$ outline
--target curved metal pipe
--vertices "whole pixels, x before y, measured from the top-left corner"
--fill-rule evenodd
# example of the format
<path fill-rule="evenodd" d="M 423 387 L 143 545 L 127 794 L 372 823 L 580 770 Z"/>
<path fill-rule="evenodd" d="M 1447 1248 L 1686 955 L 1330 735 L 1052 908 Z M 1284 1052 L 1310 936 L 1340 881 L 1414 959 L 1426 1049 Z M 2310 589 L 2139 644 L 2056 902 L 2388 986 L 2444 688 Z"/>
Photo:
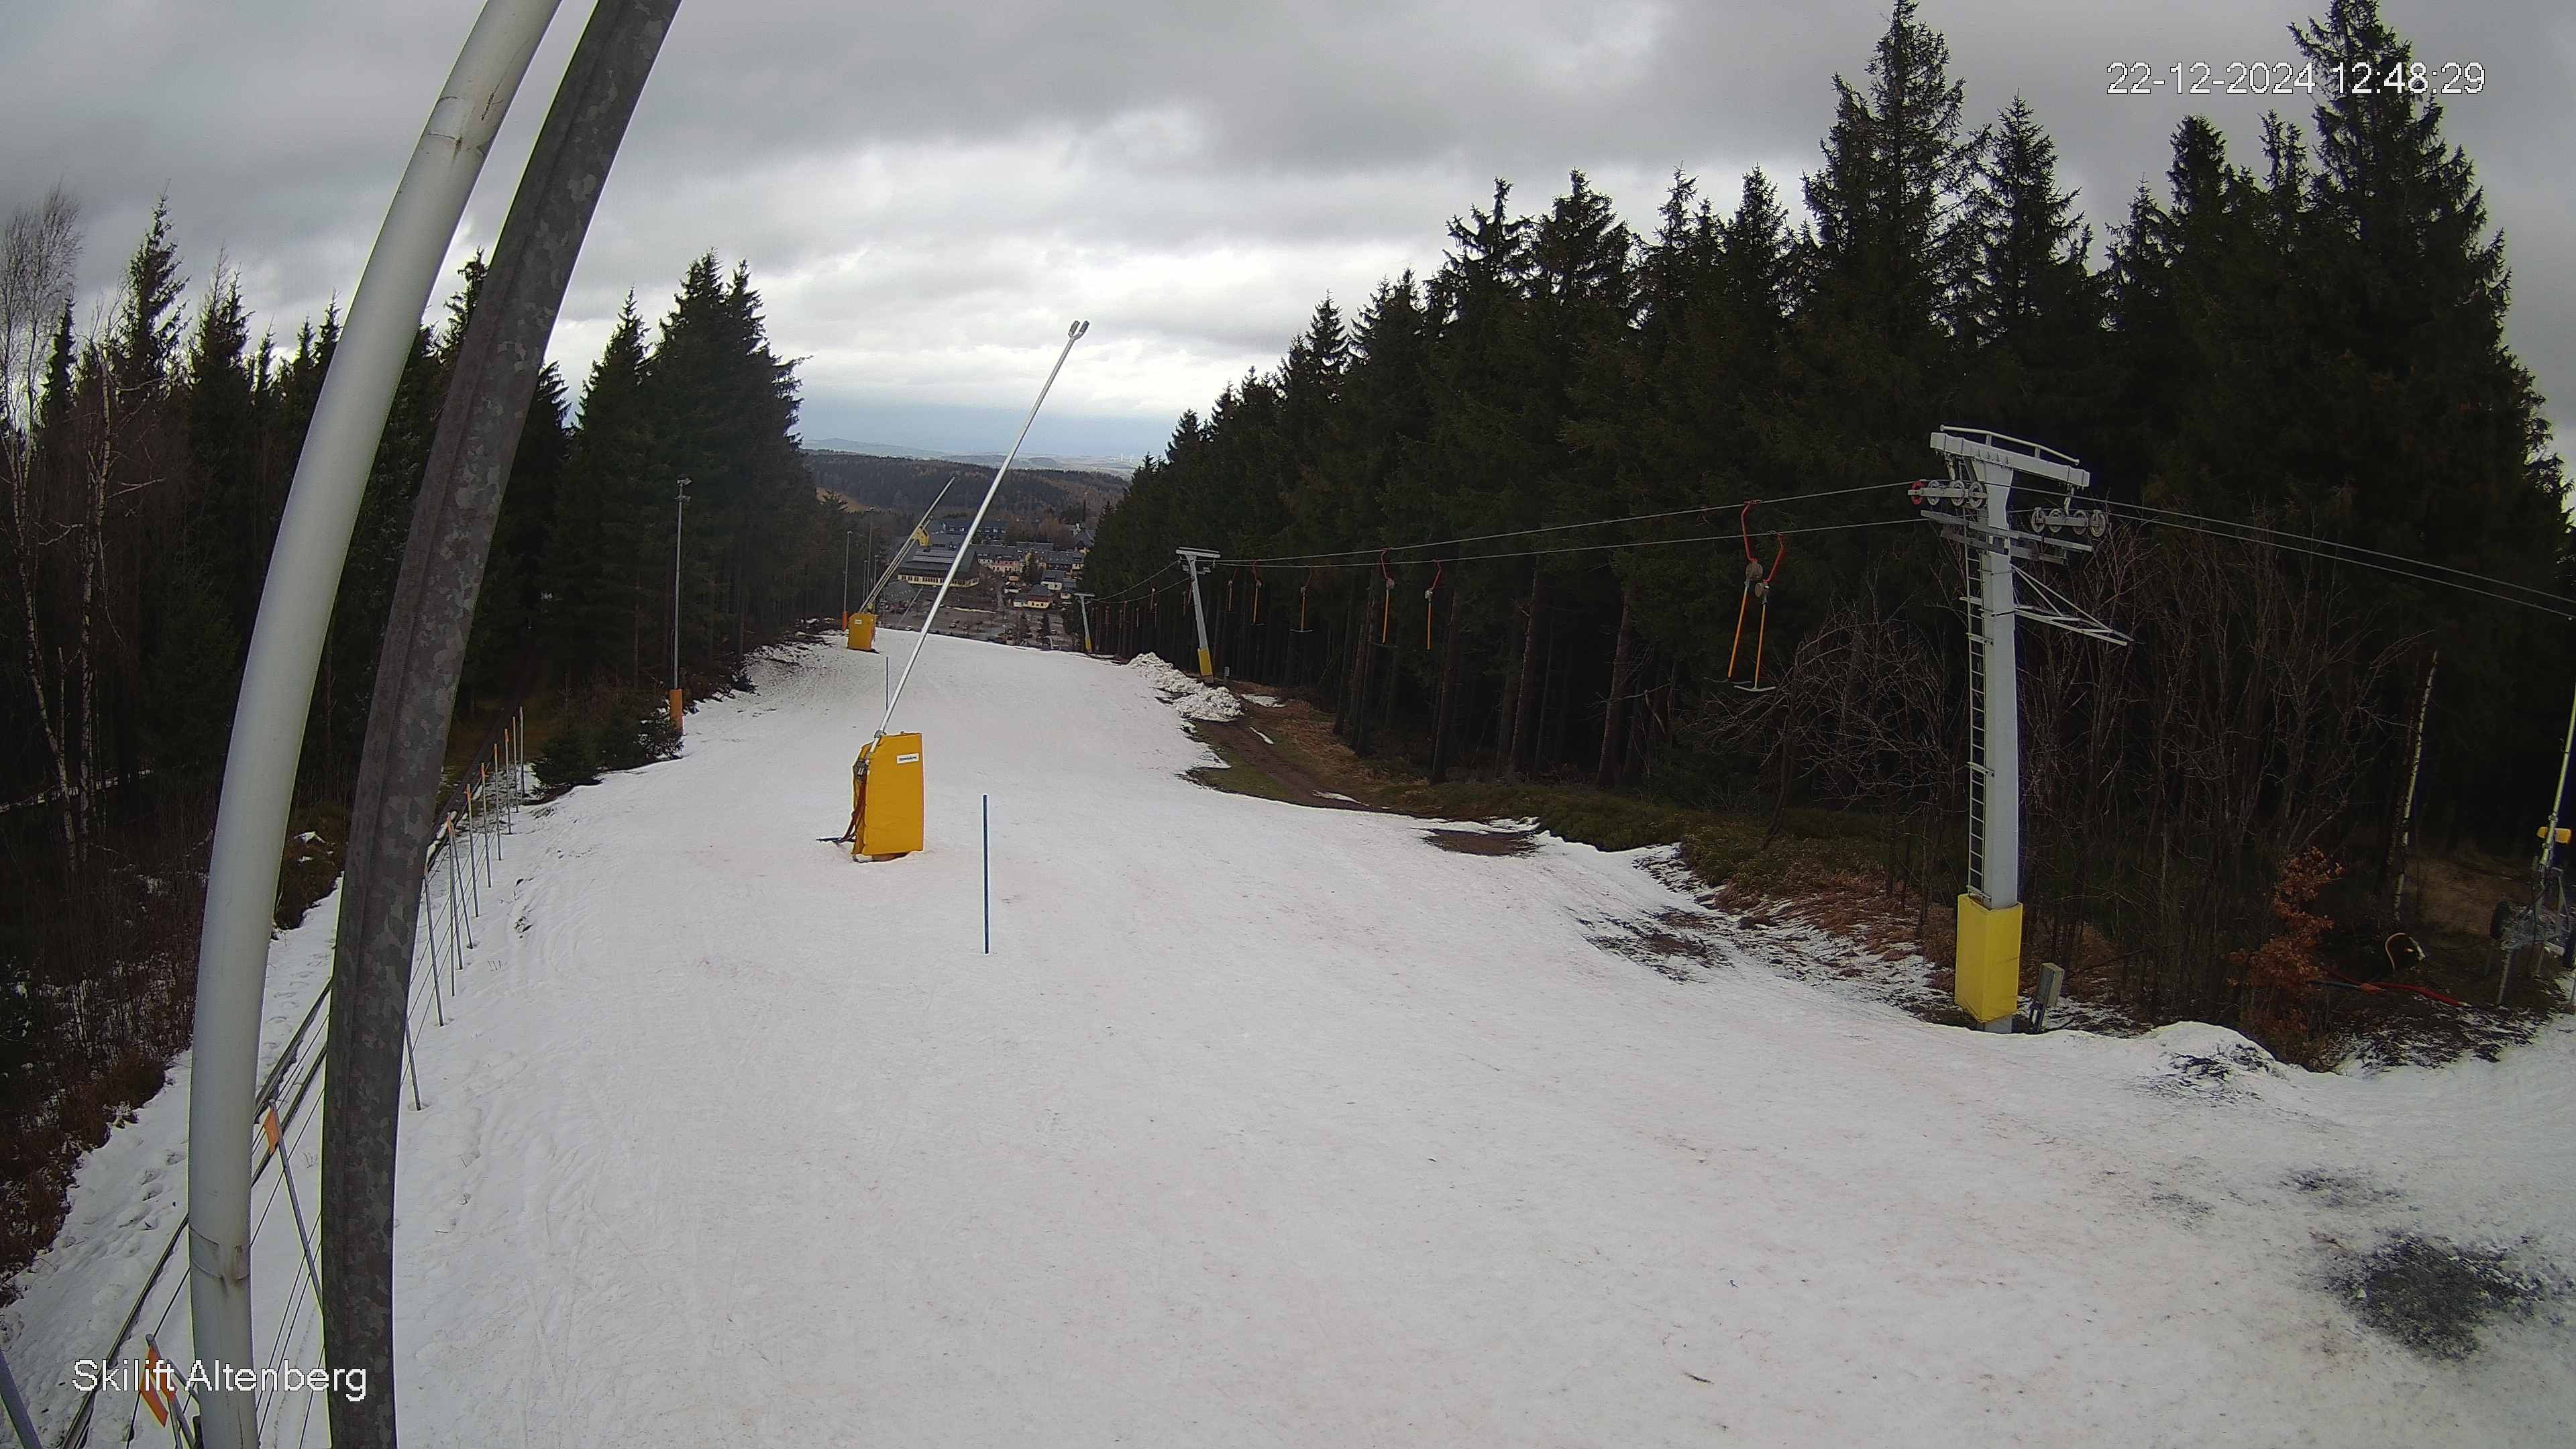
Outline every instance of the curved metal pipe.
<path fill-rule="evenodd" d="M 319 396 L 289 494 L 250 644 L 226 762 L 200 940 L 190 1096 L 189 1194 L 191 1323 L 195 1357 L 203 1363 L 253 1370 L 248 1255 L 254 1080 L 268 945 L 286 827 L 316 672 L 365 483 L 401 372 L 445 254 L 488 150 L 560 0 L 487 0 L 425 124 L 369 258 Z M 202 1399 L 204 1449 L 250 1449 L 257 1433 L 250 1389 L 212 1391 Z"/>

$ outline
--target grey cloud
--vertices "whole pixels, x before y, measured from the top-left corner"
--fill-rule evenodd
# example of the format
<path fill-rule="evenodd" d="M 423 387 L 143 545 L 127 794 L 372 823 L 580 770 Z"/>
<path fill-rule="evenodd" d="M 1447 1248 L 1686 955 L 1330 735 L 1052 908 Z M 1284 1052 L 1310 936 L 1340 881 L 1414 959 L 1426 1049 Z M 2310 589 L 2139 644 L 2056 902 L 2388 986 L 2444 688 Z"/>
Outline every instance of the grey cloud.
<path fill-rule="evenodd" d="M 1099 330 L 1065 383 L 1068 406 L 1133 411 L 1140 438 L 1282 348 L 1326 290 L 1355 306 L 1381 275 L 1438 264 L 1445 220 L 1482 201 L 1493 176 L 1513 178 L 1521 204 L 1540 207 L 1581 167 L 1644 229 L 1676 166 L 1728 202 L 1746 165 L 1764 164 L 1792 203 L 1831 117 L 1833 75 L 1860 80 L 1885 17 L 1884 0 L 1824 0 L 1797 6 L 1470 0 L 1234 6 L 1179 0 L 943 7 L 746 0 L 684 7 L 619 163 L 571 294 L 556 353 L 578 374 L 628 288 L 656 315 L 686 259 L 709 247 L 753 262 L 782 351 L 805 356 L 814 422 L 908 396 L 1008 407 L 1066 314 L 1087 309 Z M 474 9 L 465 4 L 20 0 L 0 75 L 13 123 L 0 131 L 0 204 L 15 205 L 60 178 L 86 197 L 92 224 L 86 284 L 104 292 L 154 195 L 168 189 L 193 277 L 228 251 L 264 319 L 284 330 L 351 285 L 419 123 Z M 2054 135 L 2086 215 L 2106 235 L 2141 180 L 2161 181 L 2168 133 L 2190 108 L 2213 115 L 2248 160 L 2262 101 L 2107 97 L 2105 64 L 2287 59 L 2287 28 L 2323 1 L 2190 0 L 2037 12 L 1996 0 L 1931 0 L 1978 119 L 2024 94 Z M 2461 6 L 2390 0 L 2420 59 L 2481 59 L 2488 93 L 2450 107 L 2449 129 L 2477 161 L 2518 273 L 2513 336 L 2550 394 L 2576 395 L 2576 214 L 2564 172 L 2576 18 L 2541 0 Z M 468 216 L 468 244 L 488 244 L 584 6 L 560 14 Z"/>

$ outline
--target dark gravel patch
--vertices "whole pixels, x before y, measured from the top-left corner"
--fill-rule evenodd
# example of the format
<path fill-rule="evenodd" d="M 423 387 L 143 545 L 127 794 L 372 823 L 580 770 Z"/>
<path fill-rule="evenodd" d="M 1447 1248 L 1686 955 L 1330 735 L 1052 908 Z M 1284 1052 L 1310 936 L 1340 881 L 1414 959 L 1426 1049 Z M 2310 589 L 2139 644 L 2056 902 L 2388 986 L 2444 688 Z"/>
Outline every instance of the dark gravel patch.
<path fill-rule="evenodd" d="M 2258 1047 L 2241 1042 L 2207 1054 L 2169 1052 L 2161 1070 L 2139 1084 L 2157 1095 L 2218 1101 L 2233 1101 L 2254 1095 L 2247 1079 L 2284 1075 L 2278 1063 Z"/>
<path fill-rule="evenodd" d="M 2566 1298 L 2570 1284 L 2552 1271 L 2518 1268 L 2505 1248 L 2459 1245 L 2440 1239 L 2401 1233 L 2368 1253 L 2347 1253 L 2330 1275 L 2329 1284 L 2368 1326 L 2430 1359 L 2449 1361 L 2463 1360 L 2480 1348 L 2484 1326 L 2501 1317 L 2530 1317 Z"/>
<path fill-rule="evenodd" d="M 2326 1207 L 2339 1210 L 2353 1210 L 2379 1207 L 2400 1201 L 2401 1194 L 2358 1176 L 2322 1171 L 2309 1171 L 2292 1174 L 2287 1183 L 2297 1191 L 2316 1200 Z"/>

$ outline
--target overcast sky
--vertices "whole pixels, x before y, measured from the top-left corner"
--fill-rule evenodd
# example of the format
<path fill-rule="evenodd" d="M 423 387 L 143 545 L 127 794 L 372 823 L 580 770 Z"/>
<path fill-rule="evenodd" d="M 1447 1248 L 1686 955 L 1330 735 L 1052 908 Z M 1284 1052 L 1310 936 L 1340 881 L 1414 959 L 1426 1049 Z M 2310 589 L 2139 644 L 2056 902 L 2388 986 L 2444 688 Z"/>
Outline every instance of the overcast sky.
<path fill-rule="evenodd" d="M 1676 167 L 1730 201 L 1744 169 L 1763 165 L 1792 202 L 1831 118 L 1834 74 L 1859 79 L 1887 16 L 1882 0 L 1713 3 L 1349 0 L 1243 6 L 1176 0 L 1081 4 L 875 5 L 832 0 L 684 4 L 621 155 L 573 283 L 553 352 L 577 388 L 627 290 L 657 319 L 688 259 L 706 249 L 750 262 L 780 352 L 802 358 L 806 435 L 955 450 L 1000 449 L 1074 316 L 1093 321 L 1031 442 L 1039 451 L 1136 455 L 1158 450 L 1176 417 L 1249 368 L 1271 366 L 1323 294 L 1356 305 L 1382 276 L 1437 267 L 1447 219 L 1482 201 L 1498 175 L 1537 210 L 1581 167 L 1643 231 Z M 59 180 L 86 206 L 85 297 L 105 295 L 155 196 L 167 191 L 191 279 L 227 255 L 256 311 L 281 334 L 352 288 L 391 191 L 476 7 L 464 0 L 10 0 L 0 58 L 0 206 L 16 208 Z M 2023 94 L 2054 136 L 2085 214 L 2105 234 L 2142 178 L 2160 183 L 2170 129 L 2191 108 L 2213 115 L 2250 163 L 2260 101 L 2106 96 L 2108 64 L 2290 59 L 2286 29 L 2324 1 L 1926 0 L 1979 119 Z M 2447 132 L 2475 161 L 2516 275 L 2511 337 L 2562 421 L 2576 415 L 2575 11 L 2562 0 L 2388 0 L 2387 13 L 2423 61 L 2483 63 L 2485 92 L 2450 104 Z M 490 243 L 586 6 L 560 12 L 469 208 L 456 255 Z"/>

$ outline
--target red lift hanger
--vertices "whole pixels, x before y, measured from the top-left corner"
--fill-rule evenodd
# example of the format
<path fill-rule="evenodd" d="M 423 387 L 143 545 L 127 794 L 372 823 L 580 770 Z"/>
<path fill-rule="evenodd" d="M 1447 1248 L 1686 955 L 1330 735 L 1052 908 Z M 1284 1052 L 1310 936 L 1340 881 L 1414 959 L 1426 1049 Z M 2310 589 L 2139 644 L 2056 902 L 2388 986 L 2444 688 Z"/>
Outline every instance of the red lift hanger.
<path fill-rule="evenodd" d="M 1761 683 L 1761 668 L 1767 636 L 1768 601 L 1772 583 L 1777 579 L 1787 548 L 1785 535 L 1775 535 L 1775 556 L 1766 570 L 1755 551 L 1749 529 L 1749 514 L 1760 501 L 1756 499 L 1744 505 L 1739 522 L 1746 562 L 1744 592 L 1741 598 L 1729 663 L 1728 678 L 1732 681 L 1740 652 L 1742 627 L 1752 600 L 1758 596 L 1763 601 L 1757 624 L 1757 648 L 1750 682 L 1736 685 L 1737 689 L 1753 693 L 1768 692 L 1778 687 Z"/>

